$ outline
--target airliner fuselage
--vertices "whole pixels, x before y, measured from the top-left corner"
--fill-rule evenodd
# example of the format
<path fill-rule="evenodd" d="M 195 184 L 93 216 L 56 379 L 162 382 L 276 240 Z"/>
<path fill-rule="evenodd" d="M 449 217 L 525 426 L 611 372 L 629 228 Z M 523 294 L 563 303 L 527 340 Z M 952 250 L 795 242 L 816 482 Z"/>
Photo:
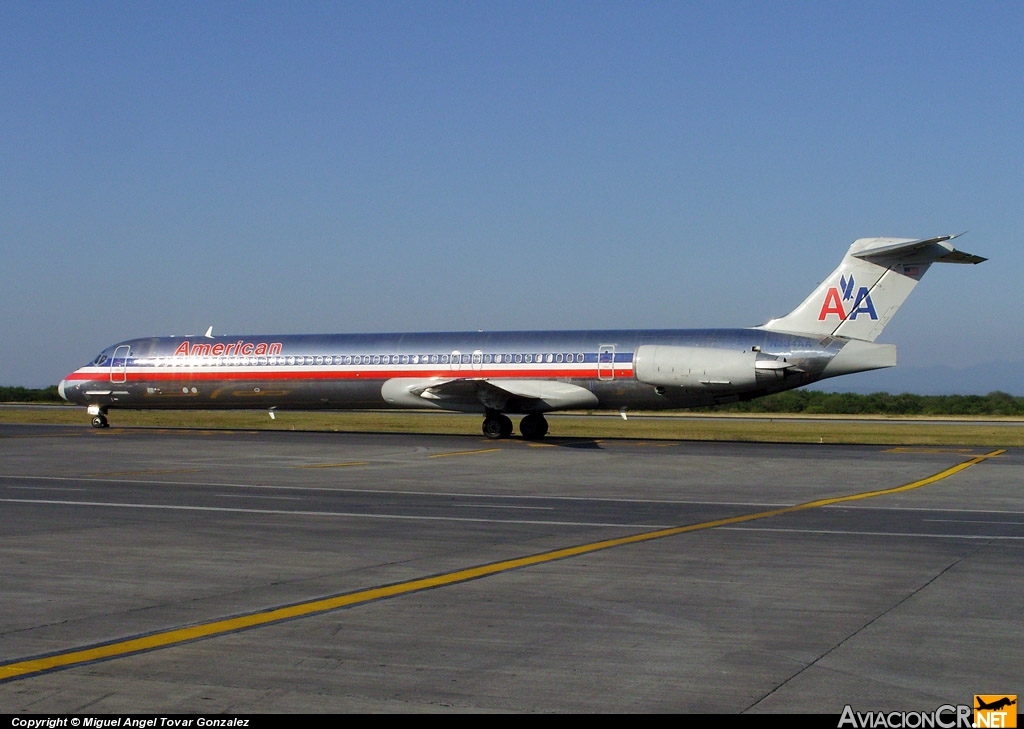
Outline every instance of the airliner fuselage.
<path fill-rule="evenodd" d="M 109 408 L 320 409 L 431 408 L 486 413 L 528 414 L 567 409 L 681 408 L 747 399 L 800 386 L 849 369 L 840 362 L 830 371 L 829 367 L 846 342 L 834 339 L 822 340 L 755 329 L 721 330 L 643 330 L 316 335 L 276 335 L 253 337 L 158 337 L 129 340 L 109 347 L 61 383 L 61 394 L 69 401 L 96 407 L 101 414 Z M 876 367 L 893 363 L 894 347 L 874 344 Z"/>

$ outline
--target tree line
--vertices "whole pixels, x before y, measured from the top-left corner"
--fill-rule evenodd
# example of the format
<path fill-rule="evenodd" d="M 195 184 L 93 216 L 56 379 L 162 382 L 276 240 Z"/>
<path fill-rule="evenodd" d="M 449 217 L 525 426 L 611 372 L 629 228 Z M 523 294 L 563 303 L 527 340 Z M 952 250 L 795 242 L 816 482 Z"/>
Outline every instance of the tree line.
<path fill-rule="evenodd" d="M 58 403 L 63 402 L 58 393 L 56 384 L 46 388 L 38 389 L 28 388 L 17 386 L 0 386 L 0 402 L 35 403 L 49 403 L 54 402 Z"/>
<path fill-rule="evenodd" d="M 930 395 L 875 393 L 871 394 L 831 393 L 807 390 L 790 390 L 754 400 L 696 409 L 700 411 L 751 413 L 865 415 L 967 416 L 987 415 L 992 416 L 1024 416 L 1024 398 L 997 391 L 982 395 Z"/>

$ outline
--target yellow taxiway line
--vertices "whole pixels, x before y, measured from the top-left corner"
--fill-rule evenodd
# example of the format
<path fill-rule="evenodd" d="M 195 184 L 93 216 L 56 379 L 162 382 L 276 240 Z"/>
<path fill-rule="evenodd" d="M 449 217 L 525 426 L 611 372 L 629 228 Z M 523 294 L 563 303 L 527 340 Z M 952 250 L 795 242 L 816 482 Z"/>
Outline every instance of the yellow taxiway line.
<path fill-rule="evenodd" d="M 120 657 L 303 617 L 433 588 L 455 584 L 513 570 L 611 548 L 832 505 L 913 490 L 947 478 L 987 459 L 1005 453 L 1004 448 L 968 460 L 930 476 L 901 486 L 815 500 L 792 506 L 653 531 L 565 548 L 455 571 L 447 573 L 304 602 L 298 604 L 156 632 L 151 634 L 0 665 L 0 682 L 28 677 L 37 674 L 92 662 Z"/>
<path fill-rule="evenodd" d="M 482 449 L 463 451 L 447 452 L 432 454 L 427 457 L 431 458 L 439 458 L 456 456 L 480 454 L 487 453 L 496 452 L 500 450 L 499 448 L 490 448 L 486 449 Z"/>

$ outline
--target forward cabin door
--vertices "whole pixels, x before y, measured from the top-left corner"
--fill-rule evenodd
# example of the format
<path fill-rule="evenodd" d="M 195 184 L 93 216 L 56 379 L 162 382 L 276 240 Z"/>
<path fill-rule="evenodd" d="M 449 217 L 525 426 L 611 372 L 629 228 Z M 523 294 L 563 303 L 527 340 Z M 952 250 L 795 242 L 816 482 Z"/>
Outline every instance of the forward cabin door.
<path fill-rule="evenodd" d="M 119 384 L 126 382 L 126 368 L 130 349 L 129 345 L 121 345 L 116 348 L 111 359 L 110 366 L 110 382 Z"/>

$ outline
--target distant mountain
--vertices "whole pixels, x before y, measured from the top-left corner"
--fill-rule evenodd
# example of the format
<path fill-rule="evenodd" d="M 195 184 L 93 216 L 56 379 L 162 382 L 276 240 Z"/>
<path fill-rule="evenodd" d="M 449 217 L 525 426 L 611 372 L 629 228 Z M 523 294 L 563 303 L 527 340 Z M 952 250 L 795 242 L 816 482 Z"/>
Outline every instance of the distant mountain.
<path fill-rule="evenodd" d="M 958 370 L 947 366 L 912 367 L 898 366 L 893 368 L 829 379 L 808 388 L 826 392 L 846 392 L 864 394 L 887 392 L 892 394 L 909 393 L 923 395 L 983 395 L 997 390 L 1016 396 L 1024 396 L 1024 362 L 998 362 L 982 364 Z"/>

